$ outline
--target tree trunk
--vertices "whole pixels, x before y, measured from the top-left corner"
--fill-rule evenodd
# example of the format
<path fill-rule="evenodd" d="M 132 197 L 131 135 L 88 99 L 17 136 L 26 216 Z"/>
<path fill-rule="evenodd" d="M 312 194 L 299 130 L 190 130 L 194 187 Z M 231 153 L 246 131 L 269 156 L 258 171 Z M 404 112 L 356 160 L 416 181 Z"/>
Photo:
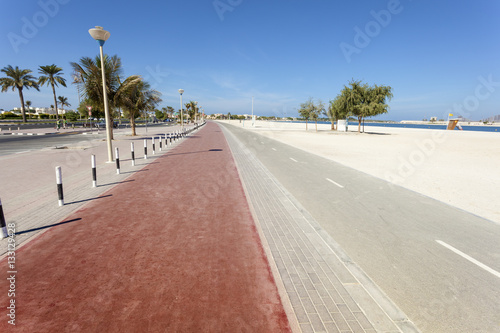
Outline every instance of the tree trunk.
<path fill-rule="evenodd" d="M 332 118 L 331 121 L 331 130 L 335 130 L 335 119 Z"/>
<path fill-rule="evenodd" d="M 24 99 L 22 91 L 22 88 L 18 88 L 19 95 L 20 97 L 21 105 L 22 119 L 23 123 L 26 123 L 26 117 L 25 112 Z"/>
<path fill-rule="evenodd" d="M 306 132 L 308 129 L 308 122 L 306 118 Z"/>
<path fill-rule="evenodd" d="M 109 115 L 110 131 L 110 139 L 112 140 L 114 139 L 113 130 L 114 121 L 113 121 L 114 119 L 112 114 L 111 111 Z"/>
<path fill-rule="evenodd" d="M 135 119 L 132 115 L 132 117 L 130 117 L 130 121 L 132 132 L 132 136 L 136 136 L 136 128 L 135 123 Z"/>
<path fill-rule="evenodd" d="M 358 133 L 360 133 L 361 125 L 361 123 L 362 117 L 358 117 Z"/>
<path fill-rule="evenodd" d="M 57 100 L 56 95 L 55 88 L 53 83 L 51 83 L 54 97 L 54 101 L 55 105 L 54 103 L 55 108 L 56 120 L 59 120 L 58 113 Z"/>
<path fill-rule="evenodd" d="M 315 130 L 317 133 L 317 119 L 315 122 Z"/>

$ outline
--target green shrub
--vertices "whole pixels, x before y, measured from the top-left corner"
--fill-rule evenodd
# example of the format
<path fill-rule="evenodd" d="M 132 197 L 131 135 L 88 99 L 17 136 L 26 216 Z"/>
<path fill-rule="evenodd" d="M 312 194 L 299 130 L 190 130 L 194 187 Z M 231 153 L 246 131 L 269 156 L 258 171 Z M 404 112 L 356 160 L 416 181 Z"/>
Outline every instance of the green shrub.
<path fill-rule="evenodd" d="M 23 117 L 20 115 L 16 114 L 12 112 L 5 112 L 1 114 L 0 115 L 0 119 L 20 119 Z"/>

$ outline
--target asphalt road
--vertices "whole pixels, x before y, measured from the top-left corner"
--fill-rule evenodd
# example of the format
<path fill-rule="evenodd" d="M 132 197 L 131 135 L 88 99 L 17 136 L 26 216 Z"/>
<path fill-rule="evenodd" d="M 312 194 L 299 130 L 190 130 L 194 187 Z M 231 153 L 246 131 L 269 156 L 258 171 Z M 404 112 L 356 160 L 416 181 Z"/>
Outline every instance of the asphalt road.
<path fill-rule="evenodd" d="M 29 136 L 25 135 L 21 136 L 15 135 L 0 135 L 0 156 L 29 152 L 29 151 L 47 148 L 57 148 L 76 143 L 83 142 L 88 143 L 89 140 L 105 138 L 105 132 L 101 130 L 101 134 L 96 134 L 84 135 L 80 132 L 76 133 L 60 134 L 37 135 Z"/>
<path fill-rule="evenodd" d="M 435 200 L 397 186 L 334 162 L 239 128 L 225 125 L 246 145 L 280 182 L 309 212 L 349 255 L 409 317 L 424 332 L 500 332 L 500 225 Z M 494 205 L 497 198 L 491 198 Z"/>

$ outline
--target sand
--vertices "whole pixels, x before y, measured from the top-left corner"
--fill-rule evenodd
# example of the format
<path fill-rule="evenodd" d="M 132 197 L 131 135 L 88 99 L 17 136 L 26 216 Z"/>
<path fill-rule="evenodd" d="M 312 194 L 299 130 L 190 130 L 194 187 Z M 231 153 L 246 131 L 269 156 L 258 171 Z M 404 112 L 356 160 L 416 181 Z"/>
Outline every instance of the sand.
<path fill-rule="evenodd" d="M 317 133 L 314 123 L 309 123 L 307 132 L 304 124 L 297 123 L 257 121 L 253 128 L 250 121 L 241 122 L 232 120 L 230 124 L 247 129 L 303 150 L 316 154 L 427 196 L 500 224 L 500 132 L 449 131 L 441 130 L 381 127 L 365 125 L 365 133 L 357 134 L 357 127 L 351 127 L 349 132 L 330 131 L 330 124 L 319 124 Z"/>

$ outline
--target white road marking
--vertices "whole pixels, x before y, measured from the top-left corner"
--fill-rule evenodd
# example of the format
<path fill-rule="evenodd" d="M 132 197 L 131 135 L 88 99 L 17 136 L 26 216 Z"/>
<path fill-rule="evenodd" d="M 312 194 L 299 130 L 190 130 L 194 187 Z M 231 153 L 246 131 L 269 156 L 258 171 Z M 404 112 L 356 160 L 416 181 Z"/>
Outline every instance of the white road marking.
<path fill-rule="evenodd" d="M 278 151 L 274 148 L 270 148 L 274 151 Z"/>
<path fill-rule="evenodd" d="M 15 152 L 15 154 L 20 154 L 29 152 L 32 150 L 25 150 L 27 151 L 23 151 Z"/>
<path fill-rule="evenodd" d="M 291 160 L 295 162 L 299 162 L 293 158 L 290 157 Z"/>
<path fill-rule="evenodd" d="M 326 178 L 326 180 L 332 183 L 341 188 L 343 188 L 345 187 L 332 180 L 328 178 Z"/>
<path fill-rule="evenodd" d="M 442 241 L 438 240 L 436 240 L 437 243 L 445 247 L 459 255 L 492 274 L 499 278 L 500 278 L 500 272 L 499 272 L 480 262 L 466 254 L 446 243 Z"/>

